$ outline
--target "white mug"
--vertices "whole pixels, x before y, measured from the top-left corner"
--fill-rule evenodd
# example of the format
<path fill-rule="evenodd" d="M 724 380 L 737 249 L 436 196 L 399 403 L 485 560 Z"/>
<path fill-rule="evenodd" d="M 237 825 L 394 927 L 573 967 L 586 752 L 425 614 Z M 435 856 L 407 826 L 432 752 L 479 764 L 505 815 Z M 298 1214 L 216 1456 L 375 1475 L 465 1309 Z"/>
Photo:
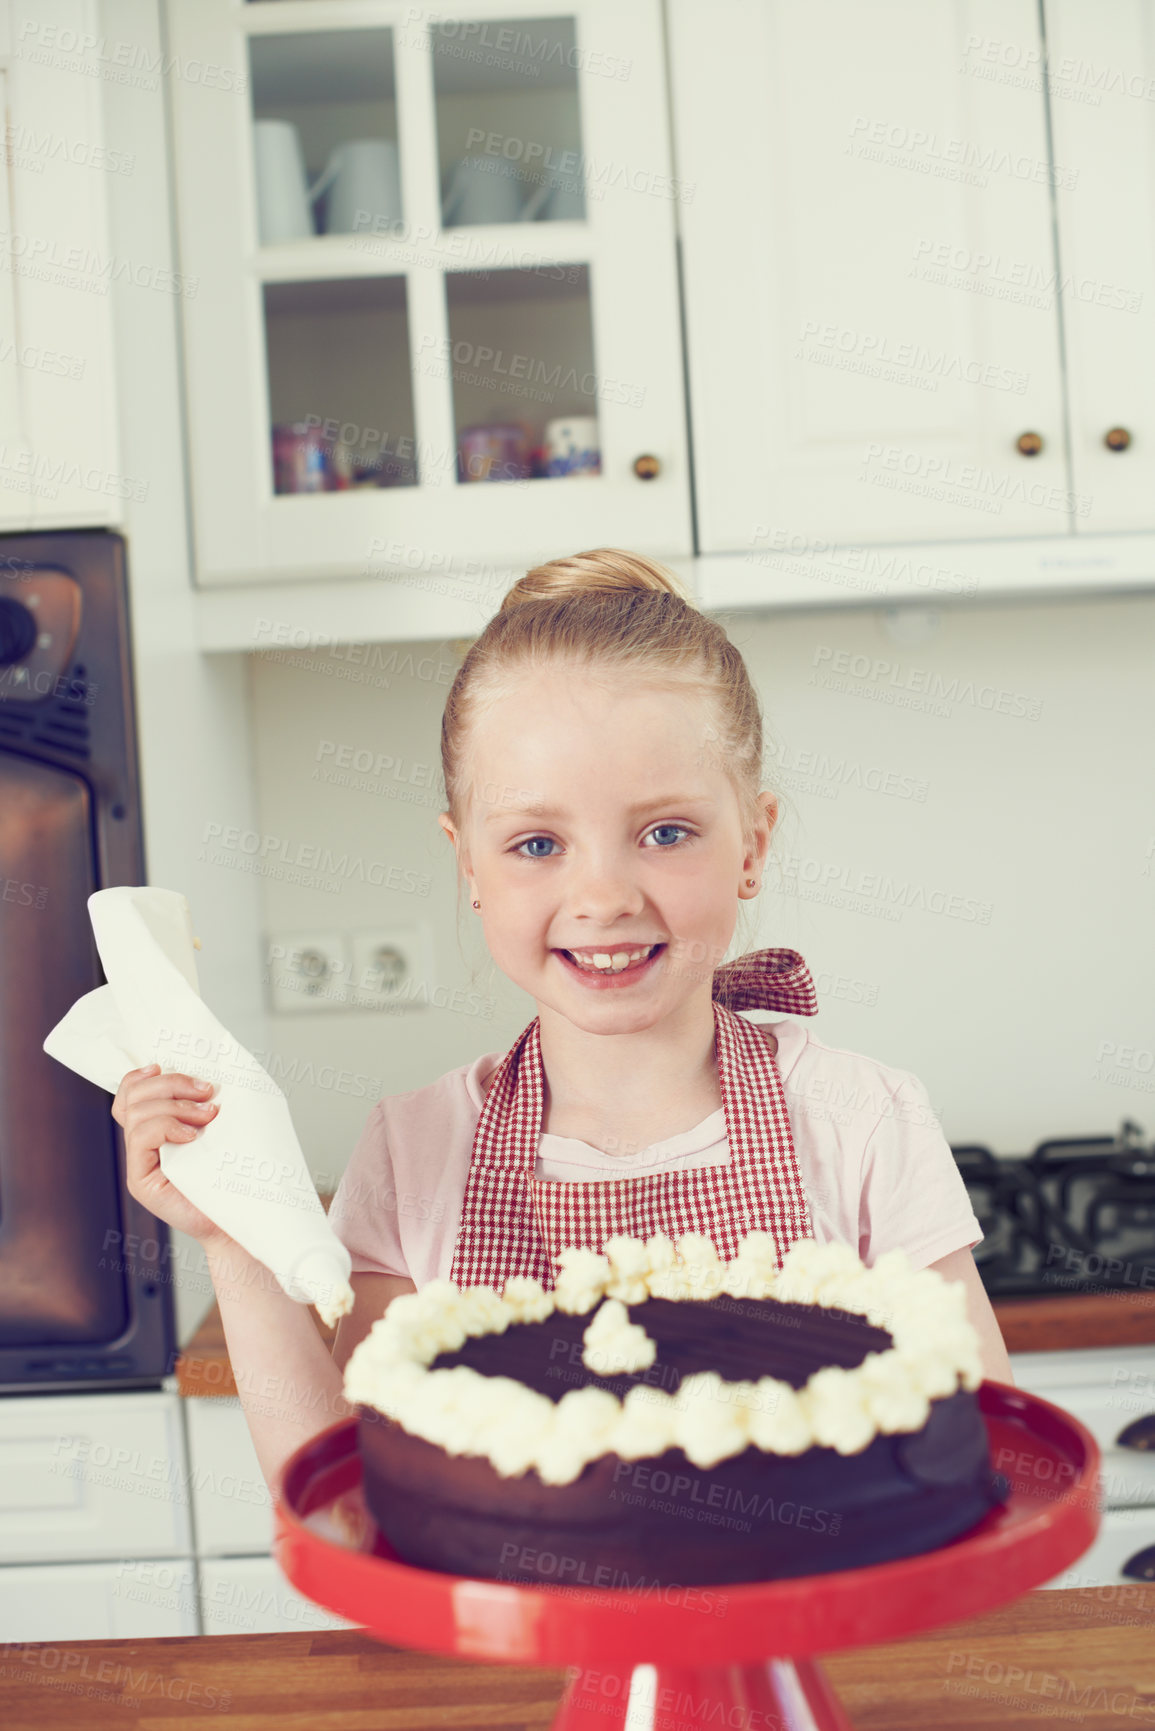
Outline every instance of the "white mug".
<path fill-rule="evenodd" d="M 551 173 L 543 178 L 541 183 L 522 208 L 521 220 L 583 220 L 585 216 L 585 203 L 581 184 L 577 177 Z"/>
<path fill-rule="evenodd" d="M 323 173 L 310 191 L 310 198 L 315 199 L 328 190 L 324 228 L 327 233 L 350 233 L 372 221 L 397 222 L 401 216 L 400 169 L 397 143 L 389 139 L 369 138 L 345 142 L 334 149 Z"/>
<path fill-rule="evenodd" d="M 597 418 L 592 416 L 570 416 L 549 420 L 544 428 L 544 440 L 547 476 L 595 476 L 601 474 L 601 457 Z"/>
<path fill-rule="evenodd" d="M 315 232 L 299 134 L 294 123 L 277 119 L 254 121 L 253 130 L 259 237 L 262 246 L 309 237 Z"/>
<path fill-rule="evenodd" d="M 443 197 L 442 221 L 444 226 L 517 221 L 522 219 L 523 192 L 503 158 L 467 156 L 458 163 L 451 175 Z"/>

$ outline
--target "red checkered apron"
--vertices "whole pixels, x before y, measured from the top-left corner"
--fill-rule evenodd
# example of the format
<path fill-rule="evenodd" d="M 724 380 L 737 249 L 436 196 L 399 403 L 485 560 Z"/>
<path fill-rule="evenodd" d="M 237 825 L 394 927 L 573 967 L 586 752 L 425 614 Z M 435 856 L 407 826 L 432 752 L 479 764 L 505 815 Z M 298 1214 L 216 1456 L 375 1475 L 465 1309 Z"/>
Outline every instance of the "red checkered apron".
<path fill-rule="evenodd" d="M 733 1011 L 739 1008 L 762 1008 L 812 1016 L 818 1008 L 813 980 L 801 955 L 790 949 L 762 949 L 715 969 L 712 990 L 717 1068 L 731 1158 L 727 1165 L 586 1182 L 545 1181 L 535 1178 L 544 1096 L 539 1017 L 526 1028 L 500 1063 L 479 1114 L 450 1278 L 460 1286 L 485 1285 L 501 1291 L 510 1275 L 533 1275 L 552 1288 L 562 1248 L 573 1245 L 599 1250 L 616 1233 L 645 1239 L 657 1232 L 675 1239 L 691 1231 L 709 1236 L 723 1260 L 731 1260 L 744 1233 L 761 1229 L 773 1235 L 780 1263 L 794 1240 L 812 1235 L 809 1209 L 799 1175 L 782 1081 L 764 1033 Z"/>

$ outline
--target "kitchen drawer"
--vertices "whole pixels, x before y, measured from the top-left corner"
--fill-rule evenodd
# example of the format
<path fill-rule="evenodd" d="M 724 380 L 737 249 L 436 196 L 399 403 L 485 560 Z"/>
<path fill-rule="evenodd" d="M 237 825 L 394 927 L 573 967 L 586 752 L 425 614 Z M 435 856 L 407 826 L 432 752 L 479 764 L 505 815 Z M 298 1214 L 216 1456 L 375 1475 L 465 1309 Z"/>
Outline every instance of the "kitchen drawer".
<path fill-rule="evenodd" d="M 1155 1439 L 1155 1353 L 1148 1347 L 1134 1349 L 1030 1355 L 1032 1360 L 1053 1358 L 1062 1362 L 1052 1365 L 1012 1363 L 1018 1385 L 1073 1414 L 1094 1434 L 1102 1452 L 1102 1482 L 1105 1508 L 1119 1508 L 1155 1504 L 1155 1448 L 1141 1449 L 1117 1445 L 1120 1434 L 1135 1421 L 1150 1415 Z M 1083 1373 L 1085 1380 L 1075 1380 L 1070 1374 L 1072 1368 Z M 1065 1370 L 1065 1380 L 1055 1373 Z"/>
<path fill-rule="evenodd" d="M 1009 1358 L 1016 1385 L 1050 1400 L 1054 1397 L 1050 1390 L 1066 1389 L 1076 1385 L 1114 1387 L 1126 1384 L 1136 1387 L 1145 1387 L 1153 1393 L 1151 1405 L 1155 1410 L 1155 1346 L 1100 1347 L 1074 1350 L 1011 1354 Z"/>
<path fill-rule="evenodd" d="M 195 1567 L 190 1558 L 160 1560 L 13 1566 L 0 1568 L 0 1629 L 5 1642 L 54 1642 L 199 1635 Z M 110 1679 L 94 1676 L 88 1680 L 97 1688 Z M 9 1666 L 20 1661 L 20 1654 L 9 1657 Z"/>
<path fill-rule="evenodd" d="M 0 1564 L 173 1556 L 192 1552 L 183 1426 L 179 1395 L 171 1391 L 125 1393 L 58 1396 L 12 1396 L 0 1400 Z"/>
<path fill-rule="evenodd" d="M 295 1592 L 271 1557 L 260 1557 L 205 1560 L 200 1567 L 202 1625 L 204 1634 L 246 1634 L 356 1627 Z"/>
<path fill-rule="evenodd" d="M 1155 1508 L 1130 1509 L 1107 1510 L 1102 1517 L 1102 1526 L 1094 1544 L 1070 1569 L 1045 1584 L 1046 1588 L 1112 1588 L 1120 1617 L 1128 1614 L 1127 1605 L 1133 1606 L 1145 1584 L 1122 1574 L 1123 1564 L 1150 1547 L 1155 1561 Z M 1096 1612 L 1104 1600 L 1101 1592 L 1097 1597 Z M 1154 1573 L 1147 1576 L 1147 1583 L 1155 1577 Z M 1148 1614 L 1144 1622 L 1151 1622 Z"/>
<path fill-rule="evenodd" d="M 185 1405 L 197 1555 L 203 1556 L 250 1555 L 272 1551 L 272 1498 L 260 1469 L 240 1401 L 235 1398 L 186 1398 Z"/>

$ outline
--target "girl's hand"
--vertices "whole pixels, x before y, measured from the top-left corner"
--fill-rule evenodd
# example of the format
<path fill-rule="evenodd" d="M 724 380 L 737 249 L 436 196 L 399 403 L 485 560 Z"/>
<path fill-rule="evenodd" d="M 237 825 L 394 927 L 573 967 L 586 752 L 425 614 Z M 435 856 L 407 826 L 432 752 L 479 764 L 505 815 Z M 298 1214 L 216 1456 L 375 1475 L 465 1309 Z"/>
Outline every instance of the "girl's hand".
<path fill-rule="evenodd" d="M 199 1241 L 206 1249 L 231 1245 L 230 1237 L 195 1206 L 166 1177 L 158 1164 L 161 1144 L 192 1141 L 204 1125 L 212 1121 L 219 1107 L 211 1102 L 212 1086 L 185 1074 L 160 1072 L 159 1065 L 153 1064 L 124 1075 L 111 1107 L 112 1116 L 124 1128 L 126 1148 L 126 1182 L 129 1193 L 159 1219 Z"/>

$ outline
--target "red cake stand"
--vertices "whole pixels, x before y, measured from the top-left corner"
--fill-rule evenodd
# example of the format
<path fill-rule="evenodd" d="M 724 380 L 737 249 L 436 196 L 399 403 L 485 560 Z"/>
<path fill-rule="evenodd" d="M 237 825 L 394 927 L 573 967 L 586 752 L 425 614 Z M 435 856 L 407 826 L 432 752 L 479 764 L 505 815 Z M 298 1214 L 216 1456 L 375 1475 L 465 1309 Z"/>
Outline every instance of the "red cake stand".
<path fill-rule="evenodd" d="M 355 1418 L 344 1420 L 297 1450 L 284 1469 L 275 1511 L 274 1553 L 283 1572 L 300 1592 L 393 1645 L 509 1664 L 568 1667 L 570 1680 L 553 1731 L 662 1731 L 666 1727 L 738 1726 L 743 1731 L 853 1731 L 814 1654 L 882 1642 L 976 1615 L 1053 1578 L 1087 1550 L 1099 1528 L 1099 1451 L 1092 1435 L 1063 1409 L 1009 1386 L 987 1382 L 979 1392 L 994 1468 L 1010 1480 L 1010 1498 L 962 1537 L 934 1551 L 860 1569 L 755 1583 L 663 1587 L 642 1591 L 516 1584 L 426 1570 L 400 1561 L 379 1533 L 363 1503 Z"/>

